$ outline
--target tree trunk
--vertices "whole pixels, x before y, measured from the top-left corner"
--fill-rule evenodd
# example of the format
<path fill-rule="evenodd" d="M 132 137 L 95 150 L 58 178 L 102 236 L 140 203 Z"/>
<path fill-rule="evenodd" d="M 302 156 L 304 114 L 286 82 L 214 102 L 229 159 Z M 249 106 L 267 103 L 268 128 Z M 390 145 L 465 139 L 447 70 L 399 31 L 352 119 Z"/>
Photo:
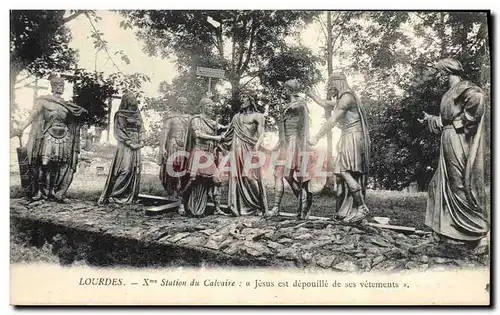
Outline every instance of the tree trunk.
<path fill-rule="evenodd" d="M 110 140 L 111 124 L 112 105 L 112 98 L 109 98 L 108 101 L 108 114 L 107 127 L 106 144 L 109 144 Z"/>
<path fill-rule="evenodd" d="M 102 134 L 102 127 L 100 127 L 96 126 L 95 129 L 95 142 L 97 142 L 99 144 L 101 140 Z"/>
<path fill-rule="evenodd" d="M 82 142 L 81 149 L 84 150 L 88 150 L 89 148 L 87 140 L 88 138 L 88 126 L 83 126 L 85 127 L 81 128 L 81 136 L 80 134 L 81 140 L 81 144 Z"/>
<path fill-rule="evenodd" d="M 332 27 L 331 11 L 327 11 L 327 37 L 326 41 L 327 47 L 327 61 L 328 83 L 333 71 L 333 40 Z M 327 170 L 330 175 L 333 171 L 333 158 L 332 135 L 332 131 L 327 132 L 327 154 L 326 158 Z M 333 176 L 329 175 L 326 180 L 326 183 L 323 189 L 322 193 L 329 195 L 333 194 L 335 189 L 335 181 Z M 332 108 L 324 108 L 325 118 L 328 120 L 331 116 L 332 112 Z M 332 96 L 327 82 L 326 93 L 326 99 L 331 100 Z"/>
<path fill-rule="evenodd" d="M 440 22 L 438 28 L 438 35 L 440 39 L 441 43 L 440 48 L 441 52 L 441 56 L 442 58 L 446 57 L 447 51 L 446 47 L 447 45 L 446 41 L 445 26 L 446 28 L 445 19 L 445 12 L 440 12 Z"/>
<path fill-rule="evenodd" d="M 489 47 L 490 44 L 488 31 L 485 24 L 481 24 L 477 37 L 484 39 L 483 47 L 478 50 L 481 52 L 480 57 L 480 63 L 483 65 L 480 69 L 479 81 L 479 85 L 483 88 L 489 87 L 490 83 L 490 70 L 491 66 L 490 57 L 490 51 Z"/>
<path fill-rule="evenodd" d="M 463 59 L 467 54 L 468 39 L 467 32 L 468 34 L 469 24 L 467 23 L 463 23 L 465 24 L 462 24 L 460 32 L 462 33 L 460 34 L 461 40 L 461 53 L 460 60 L 464 60 Z"/>
<path fill-rule="evenodd" d="M 231 89 L 231 99 L 230 103 L 231 107 L 231 117 L 235 115 L 238 112 L 240 108 L 240 78 L 238 77 L 230 79 Z"/>
<path fill-rule="evenodd" d="M 10 103 L 11 111 L 15 109 L 16 108 L 15 99 L 15 84 L 20 73 L 22 69 L 21 68 L 17 63 L 17 62 L 11 60 L 10 71 Z"/>

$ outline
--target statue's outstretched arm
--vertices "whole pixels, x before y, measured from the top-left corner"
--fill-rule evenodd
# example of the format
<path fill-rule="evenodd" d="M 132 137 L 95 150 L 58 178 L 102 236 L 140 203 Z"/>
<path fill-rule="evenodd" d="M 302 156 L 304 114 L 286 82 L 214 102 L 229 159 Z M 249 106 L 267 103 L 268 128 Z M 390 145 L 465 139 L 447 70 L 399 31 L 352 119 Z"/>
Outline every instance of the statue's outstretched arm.
<path fill-rule="evenodd" d="M 336 102 L 320 98 L 319 96 L 313 93 L 309 90 L 307 90 L 306 93 L 306 95 L 310 97 L 313 101 L 322 107 L 326 108 L 327 107 L 335 107 L 336 103 Z"/>

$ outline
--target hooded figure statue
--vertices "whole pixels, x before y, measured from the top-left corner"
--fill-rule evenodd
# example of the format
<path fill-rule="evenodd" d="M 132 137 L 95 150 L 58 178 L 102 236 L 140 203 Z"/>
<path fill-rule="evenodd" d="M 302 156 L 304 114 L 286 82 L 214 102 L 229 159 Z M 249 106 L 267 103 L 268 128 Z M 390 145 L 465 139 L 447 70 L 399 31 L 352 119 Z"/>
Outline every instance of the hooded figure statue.
<path fill-rule="evenodd" d="M 122 97 L 119 109 L 114 116 L 114 133 L 118 143 L 114 157 L 110 167 L 108 177 L 105 186 L 99 199 L 98 204 L 103 205 L 109 202 L 120 204 L 131 204 L 136 201 L 139 193 L 141 172 L 142 164 L 141 149 L 144 146 L 143 139 L 144 130 L 142 118 L 138 106 L 138 101 L 134 94 L 126 91 Z"/>

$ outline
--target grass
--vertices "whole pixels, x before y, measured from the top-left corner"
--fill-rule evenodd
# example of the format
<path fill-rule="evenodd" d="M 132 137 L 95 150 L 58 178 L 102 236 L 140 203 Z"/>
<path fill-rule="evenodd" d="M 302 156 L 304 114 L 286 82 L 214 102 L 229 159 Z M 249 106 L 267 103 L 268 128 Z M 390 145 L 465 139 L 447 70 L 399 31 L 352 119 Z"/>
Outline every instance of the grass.
<path fill-rule="evenodd" d="M 424 224 L 426 208 L 426 200 L 427 194 L 422 192 L 416 193 L 407 193 L 395 191 L 373 191 L 367 190 L 366 202 L 371 212 L 371 216 L 378 216 L 391 218 L 390 224 L 400 225 L 414 227 L 418 229 L 426 229 Z M 312 215 L 323 216 L 332 216 L 335 212 L 335 199 L 319 195 L 314 198 L 312 211 Z"/>
<path fill-rule="evenodd" d="M 70 199 L 93 200 L 97 201 L 105 185 L 107 177 L 105 176 L 97 176 L 89 174 L 82 174 L 84 175 L 77 174 L 74 179 L 66 195 L 66 197 Z M 145 194 L 160 195 L 164 195 L 165 193 L 158 177 L 150 174 L 141 174 L 141 193 Z M 15 198 L 22 196 L 23 192 L 19 183 L 18 174 L 11 176 L 10 197 Z"/>
<path fill-rule="evenodd" d="M 10 261 L 14 263 L 16 262 L 29 263 L 35 262 L 38 263 L 47 263 L 58 264 L 58 257 L 54 255 L 52 249 L 52 245 L 46 242 L 41 246 L 31 246 L 34 245 L 30 243 L 30 238 L 23 232 L 18 229 L 14 224 L 10 224 Z"/>
<path fill-rule="evenodd" d="M 382 216 L 391 218 L 391 223 L 400 225 L 411 226 L 421 229 L 425 228 L 424 223 L 426 203 L 426 193 L 409 193 L 393 191 L 368 191 L 366 200 L 373 216 Z M 67 198 L 97 201 L 105 184 L 106 176 L 97 176 L 93 174 L 77 174 L 67 194 Z M 318 216 L 333 216 L 335 209 L 335 201 L 334 197 L 315 194 L 311 214 Z M 151 174 L 141 174 L 141 193 L 146 194 L 163 196 L 165 193 L 157 175 Z M 287 186 L 285 191 L 285 195 L 282 202 L 282 207 L 283 211 L 295 213 L 299 202 Z M 11 175 L 11 182 L 10 195 L 14 198 L 22 195 L 22 191 L 20 188 L 18 175 Z M 266 185 L 267 187 L 268 202 L 269 206 L 273 206 L 273 199 L 274 189 L 271 182 Z M 227 185 L 223 185 L 222 197 L 223 203 L 227 196 Z"/>

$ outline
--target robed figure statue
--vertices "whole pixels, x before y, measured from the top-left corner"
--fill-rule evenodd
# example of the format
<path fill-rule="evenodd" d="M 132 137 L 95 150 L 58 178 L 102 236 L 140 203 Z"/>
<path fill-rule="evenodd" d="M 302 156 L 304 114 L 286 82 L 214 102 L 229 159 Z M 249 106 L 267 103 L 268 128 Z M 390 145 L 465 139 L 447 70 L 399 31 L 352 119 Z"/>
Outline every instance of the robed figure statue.
<path fill-rule="evenodd" d="M 30 172 L 30 181 L 29 194 L 32 200 L 50 199 L 60 202 L 64 202 L 64 197 L 73 179 L 74 172 L 76 171 L 80 149 L 80 131 L 83 121 L 83 116 L 86 110 L 76 104 L 66 101 L 62 97 L 64 90 L 64 81 L 59 75 L 51 75 L 50 80 L 53 95 L 41 96 L 36 99 L 30 116 L 17 132 L 21 136 L 24 130 L 31 125 L 27 146 L 27 150 Z"/>
<path fill-rule="evenodd" d="M 186 177 L 180 175 L 183 171 L 182 166 L 186 164 L 184 160 L 186 159 L 185 155 L 179 153 L 185 151 L 185 139 L 189 124 L 190 119 L 190 115 L 182 114 L 182 109 L 189 103 L 185 97 L 179 97 L 175 105 L 171 106 L 171 112 L 167 118 L 164 125 L 164 131 L 160 143 L 159 161 L 160 169 L 159 177 L 167 194 L 175 198 L 179 198 Z"/>
<path fill-rule="evenodd" d="M 357 95 L 351 90 L 343 73 L 337 72 L 331 75 L 328 84 L 332 96 L 336 97 L 336 101 L 322 99 L 308 90 L 307 95 L 320 105 L 333 107 L 332 115 L 315 135 L 309 141 L 311 145 L 316 145 L 320 138 L 324 137 L 333 127 L 338 126 L 341 130 L 341 136 L 337 146 L 337 156 L 333 166 L 337 181 L 336 202 L 336 218 L 348 223 L 359 223 L 368 215 L 369 210 L 365 202 L 367 183 L 369 172 L 371 149 L 371 143 L 368 130 L 367 119 L 363 105 Z"/>
<path fill-rule="evenodd" d="M 213 101 L 206 97 L 200 100 L 200 114 L 193 115 L 189 123 L 188 130 L 186 136 L 185 150 L 189 156 L 184 167 L 188 181 L 182 192 L 183 206 L 187 215 L 197 217 L 205 216 L 210 194 L 215 205 L 215 211 L 221 214 L 220 203 L 220 178 L 218 172 L 219 150 L 216 143 L 222 139 L 218 132 L 225 127 L 220 124 L 206 115 L 206 111 L 211 108 Z"/>
<path fill-rule="evenodd" d="M 464 72 L 462 64 L 458 60 L 451 58 L 445 58 L 436 63 L 436 68 L 448 77 L 450 87 L 441 100 L 439 116 L 428 115 L 424 111 L 424 118 L 419 121 L 426 124 L 431 132 L 441 136 L 440 149 L 440 155 L 437 169 L 429 185 L 425 224 L 433 230 L 437 239 L 465 241 L 473 246 L 477 245 L 479 240 L 483 239 L 489 231 L 489 217 L 486 206 L 484 175 L 484 129 L 485 95 L 483 90 L 470 81 L 464 78 Z"/>
<path fill-rule="evenodd" d="M 242 97 L 242 102 L 239 113 L 234 116 L 226 132 L 223 134 L 221 142 L 230 148 L 229 151 L 230 156 L 229 160 L 231 169 L 229 179 L 228 203 L 229 207 L 233 214 L 237 216 L 263 214 L 268 211 L 267 198 L 265 187 L 263 183 L 263 178 L 261 167 L 252 167 L 252 165 L 259 165 L 259 159 L 265 159 L 265 153 L 258 155 L 257 154 L 264 138 L 265 124 L 265 118 L 263 114 L 257 111 L 255 101 L 251 96 L 244 94 Z"/>
<path fill-rule="evenodd" d="M 144 146 L 143 139 L 144 128 L 142 118 L 138 106 L 138 101 L 135 95 L 130 92 L 126 92 L 122 97 L 119 109 L 115 114 L 114 119 L 114 134 L 117 141 L 117 146 L 113 160 L 109 169 L 108 177 L 103 190 L 97 204 L 103 205 L 110 202 L 118 204 L 131 204 L 136 201 L 139 193 L 142 162 L 141 149 Z"/>

